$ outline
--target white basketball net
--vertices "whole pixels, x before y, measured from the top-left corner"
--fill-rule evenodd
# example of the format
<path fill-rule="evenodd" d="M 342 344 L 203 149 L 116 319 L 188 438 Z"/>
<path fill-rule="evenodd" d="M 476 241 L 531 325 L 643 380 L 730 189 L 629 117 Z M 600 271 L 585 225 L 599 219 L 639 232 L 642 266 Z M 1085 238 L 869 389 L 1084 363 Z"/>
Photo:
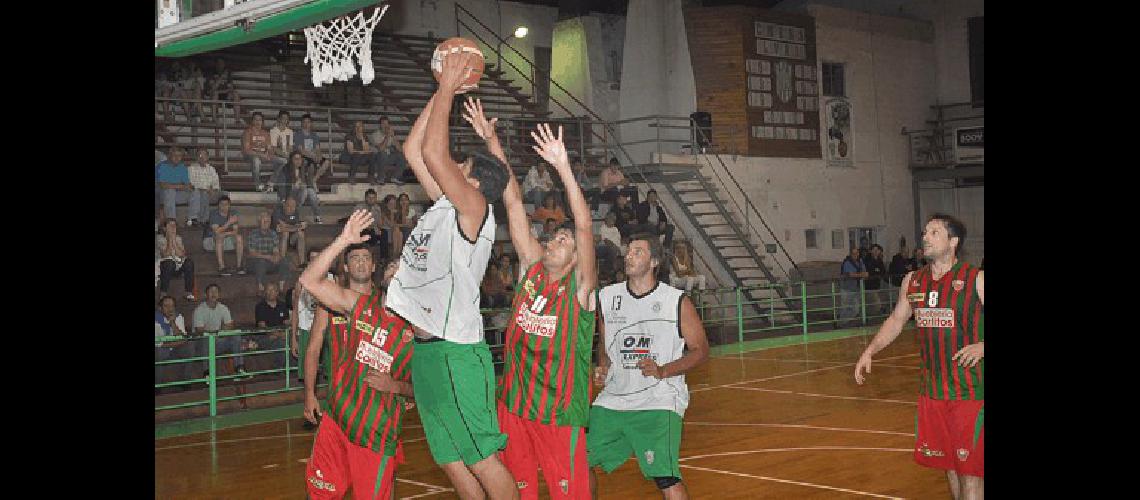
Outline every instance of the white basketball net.
<path fill-rule="evenodd" d="M 354 16 L 345 16 L 304 29 L 307 46 L 306 63 L 311 63 L 312 81 L 315 87 L 338 80 L 345 81 L 358 73 L 352 60 L 354 56 L 360 67 L 360 76 L 363 83 L 368 85 L 375 77 L 371 57 L 372 31 L 389 6 L 385 4 L 382 9 L 373 9 L 371 17 L 365 18 L 363 10 Z"/>

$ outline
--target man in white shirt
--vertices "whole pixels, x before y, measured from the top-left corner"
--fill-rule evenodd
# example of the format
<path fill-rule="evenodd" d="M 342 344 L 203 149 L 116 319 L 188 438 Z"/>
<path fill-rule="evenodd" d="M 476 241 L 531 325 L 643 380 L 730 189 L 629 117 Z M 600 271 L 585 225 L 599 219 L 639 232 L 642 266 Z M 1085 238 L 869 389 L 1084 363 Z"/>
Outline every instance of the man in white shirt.
<path fill-rule="evenodd" d="M 199 346 L 204 344 L 199 341 L 190 340 L 185 328 L 184 317 L 177 311 L 174 297 L 164 295 L 160 300 L 155 315 L 155 362 L 201 356 Z M 159 383 L 191 379 L 193 371 L 190 365 L 198 363 L 179 363 L 167 365 L 155 365 L 155 383 Z M 157 340 L 164 337 L 181 337 L 183 340 L 168 341 L 164 342 Z M 175 375 L 172 381 L 168 375 Z"/>
<path fill-rule="evenodd" d="M 527 201 L 536 207 L 541 206 L 546 194 L 554 189 L 554 183 L 545 163 L 540 162 L 529 170 L 524 180 L 522 188 L 525 197 Z"/>
<path fill-rule="evenodd" d="M 269 135 L 270 139 L 270 154 L 275 158 L 273 162 L 275 169 L 271 182 L 272 187 L 278 191 L 279 202 L 283 200 L 290 188 L 284 182 L 283 170 L 294 147 L 294 132 L 289 126 L 290 116 L 287 111 L 281 110 L 278 115 L 276 126 L 270 129 Z"/>
<path fill-rule="evenodd" d="M 191 211 L 188 226 L 205 223 L 209 217 L 210 205 L 216 202 L 218 197 L 225 194 L 220 188 L 220 178 L 215 168 L 210 164 L 208 151 L 204 147 L 196 150 L 196 161 L 187 166 L 192 187 L 191 198 Z"/>

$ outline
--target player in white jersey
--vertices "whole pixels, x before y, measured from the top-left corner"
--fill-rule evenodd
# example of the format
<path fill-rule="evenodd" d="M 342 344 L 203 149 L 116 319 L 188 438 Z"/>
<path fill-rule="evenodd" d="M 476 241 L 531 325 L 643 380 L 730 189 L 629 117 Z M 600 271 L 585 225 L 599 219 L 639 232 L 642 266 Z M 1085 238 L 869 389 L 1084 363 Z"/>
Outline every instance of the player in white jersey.
<path fill-rule="evenodd" d="M 518 498 L 514 480 L 496 454 L 506 446 L 507 437 L 500 430 L 495 409 L 495 381 L 490 351 L 484 339 L 479 287 L 488 263 L 496 229 L 491 204 L 501 199 L 509 174 L 508 166 L 484 147 L 476 150 L 458 164 L 448 152 L 448 116 L 457 90 L 471 70 L 472 53 L 455 53 L 445 58 L 438 88 L 409 132 L 402 151 L 422 187 L 434 203 L 420 218 L 407 239 L 400 258 L 402 264 L 389 285 L 386 306 L 413 325 L 417 340 L 411 364 L 416 402 L 433 459 L 443 468 L 461 498 Z"/>
<path fill-rule="evenodd" d="M 642 234 L 631 237 L 625 262 L 627 281 L 607 286 L 599 292 L 597 312 L 603 318 L 598 324 L 602 342 L 595 371 L 595 384 L 604 385 L 591 407 L 587 440 L 588 464 L 610 473 L 634 454 L 646 479 L 652 479 L 667 499 L 689 498 L 680 478 L 679 455 L 682 418 L 690 400 L 684 374 L 707 360 L 709 349 L 705 331 L 692 301 L 678 289 L 656 280 L 656 269 L 664 260 L 658 236 Z M 596 493 L 596 474 L 591 473 L 591 489 Z"/>

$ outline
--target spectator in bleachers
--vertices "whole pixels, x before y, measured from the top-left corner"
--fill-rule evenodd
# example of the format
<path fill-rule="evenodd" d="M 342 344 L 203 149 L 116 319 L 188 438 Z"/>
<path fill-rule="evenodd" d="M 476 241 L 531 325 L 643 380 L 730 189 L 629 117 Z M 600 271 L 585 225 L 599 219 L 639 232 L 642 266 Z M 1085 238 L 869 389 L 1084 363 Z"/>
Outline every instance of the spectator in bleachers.
<path fill-rule="evenodd" d="M 544 242 L 549 239 L 552 238 L 555 232 L 558 228 L 559 224 L 556 219 L 552 218 L 547 218 L 543 224 L 542 233 L 539 239 Z"/>
<path fill-rule="evenodd" d="M 175 359 L 180 359 L 200 356 L 197 342 L 190 340 L 186 330 L 184 317 L 177 311 L 174 297 L 163 295 L 159 301 L 155 314 L 155 362 Z M 194 363 L 180 363 L 172 365 L 155 366 L 155 383 L 163 383 L 171 380 L 161 375 L 164 373 L 173 373 L 178 375 L 172 380 L 184 380 L 192 378 L 193 371 L 190 366 Z M 183 340 L 160 342 L 160 337 L 182 337 Z"/>
<path fill-rule="evenodd" d="M 220 179 L 215 168 L 209 162 L 208 151 L 204 148 L 199 148 L 196 153 L 197 160 L 189 165 L 188 169 L 190 182 L 192 187 L 190 220 L 187 225 L 203 224 L 208 220 L 210 207 L 221 196 L 227 194 L 220 189 Z"/>
<path fill-rule="evenodd" d="M 362 234 L 367 234 L 371 236 L 367 243 L 370 247 L 380 245 L 380 235 L 382 231 L 380 224 L 382 217 L 381 207 L 377 200 L 377 193 L 374 189 L 370 188 L 365 192 L 365 203 L 355 205 L 353 210 L 366 210 L 371 212 L 374 221 L 372 226 L 363 231 Z M 348 217 L 343 217 L 336 222 L 342 225 L 347 221 Z"/>
<path fill-rule="evenodd" d="M 662 243 L 665 248 L 671 248 L 674 230 L 674 226 L 669 223 L 663 206 L 660 204 L 656 190 L 650 189 L 647 193 L 646 200 L 637 205 L 636 211 L 638 223 L 642 225 L 647 232 L 658 235 L 664 235 L 664 239 Z"/>
<path fill-rule="evenodd" d="M 382 259 L 387 259 L 401 255 L 401 249 L 400 244 L 403 240 L 402 232 L 396 219 L 400 210 L 396 196 L 389 194 L 383 200 L 380 206 L 380 218 L 376 223 L 380 231 L 381 253 Z"/>
<path fill-rule="evenodd" d="M 547 193 L 543 199 L 542 206 L 537 207 L 531 215 L 532 222 L 543 222 L 549 219 L 555 220 L 556 225 L 564 222 L 567 218 L 562 208 L 556 204 L 555 194 L 551 193 Z"/>
<path fill-rule="evenodd" d="M 345 135 L 345 150 L 341 157 L 341 162 L 349 165 L 349 183 L 354 184 L 355 175 L 358 168 L 365 167 L 367 170 L 367 178 L 372 179 L 375 175 L 375 156 L 368 141 L 366 139 L 364 131 L 364 126 L 361 120 L 355 121 L 353 131 Z"/>
<path fill-rule="evenodd" d="M 158 233 L 161 222 L 163 220 L 162 211 L 162 190 L 159 183 L 159 174 L 160 164 L 167 159 L 166 155 L 156 149 L 155 152 L 154 189 L 155 232 Z"/>
<path fill-rule="evenodd" d="M 232 75 L 230 71 L 225 68 L 225 60 L 219 57 L 216 61 L 214 71 L 207 80 L 206 91 L 210 100 L 233 101 L 234 116 L 239 123 L 243 123 L 242 114 L 240 110 L 240 97 L 232 79 Z M 217 103 L 211 105 L 213 121 L 217 121 Z"/>
<path fill-rule="evenodd" d="M 605 254 L 615 262 L 624 252 L 622 244 L 622 236 L 617 226 L 617 215 L 613 212 L 609 212 L 605 217 L 603 225 L 599 230 L 600 240 L 596 252 L 599 256 Z M 606 250 L 599 250 L 604 247 L 609 248 Z"/>
<path fill-rule="evenodd" d="M 927 261 L 924 256 L 924 250 L 921 245 L 914 249 L 912 258 L 909 260 L 908 271 L 917 271 L 926 265 Z"/>
<path fill-rule="evenodd" d="M 173 97 L 176 87 L 171 75 L 174 70 L 174 65 L 167 67 L 164 65 L 157 65 L 158 69 L 155 76 L 155 96 L 165 99 L 169 99 Z M 167 100 L 160 101 L 164 117 L 165 122 L 173 122 L 172 102 Z M 181 64 L 176 59 L 173 64 Z"/>
<path fill-rule="evenodd" d="M 633 204 L 638 204 L 638 195 L 637 188 L 631 184 L 621 171 L 620 164 L 616 158 L 612 158 L 607 166 L 599 175 L 599 189 L 601 193 L 600 198 L 604 201 L 614 203 L 619 193 L 624 193 L 632 199 Z"/>
<path fill-rule="evenodd" d="M 277 349 L 283 349 L 285 345 L 286 324 L 289 324 L 291 311 L 289 305 L 284 301 L 279 301 L 279 289 L 277 285 L 271 282 L 266 284 L 264 298 L 255 307 L 255 320 L 258 328 L 279 328 L 281 329 L 269 334 L 260 336 L 255 348 L 262 350 Z M 273 362 L 273 368 L 282 368 L 284 364 L 284 351 L 270 355 Z"/>
<path fill-rule="evenodd" d="M 695 284 L 698 290 L 702 290 L 706 288 L 706 277 L 702 274 L 696 271 L 693 259 L 691 246 L 685 241 L 676 241 L 673 247 L 673 254 L 671 258 L 671 270 L 670 283 L 676 287 L 683 287 L 687 291 L 692 291 Z"/>
<path fill-rule="evenodd" d="M 298 368 L 303 366 L 318 303 L 314 297 L 298 283 L 294 289 L 293 298 L 294 310 L 290 317 L 292 330 L 291 349 L 293 357 L 298 358 Z M 322 365 L 328 365 L 327 337 L 325 337 L 325 344 L 322 348 Z M 309 264 L 319 255 L 322 248 L 309 249 Z M 327 272 L 326 276 L 328 280 L 336 282 L 336 276 L 331 272 Z M 303 382 L 303 368 L 298 370 L 299 381 Z"/>
<path fill-rule="evenodd" d="M 284 168 L 295 146 L 293 129 L 289 128 L 290 116 L 286 110 L 280 110 L 275 126 L 269 132 L 271 153 L 274 158 L 274 166 L 281 164 L 275 170 L 271 180 L 271 188 L 277 191 L 279 203 L 283 200 L 289 194 L 294 176 L 285 174 L 289 169 Z"/>
<path fill-rule="evenodd" d="M 900 244 L 899 251 L 892 258 L 889 268 L 889 279 L 891 284 L 896 287 L 900 287 L 903 279 L 909 270 L 909 259 L 906 257 L 907 253 L 907 248 L 905 242 Z"/>
<path fill-rule="evenodd" d="M 164 294 L 168 294 L 170 281 L 177 276 L 182 276 L 184 280 L 184 291 L 186 300 L 191 301 L 195 300 L 194 292 L 194 263 L 188 256 L 181 236 L 177 234 L 178 223 L 173 219 L 166 219 L 163 234 L 156 235 L 156 248 L 160 256 L 160 291 Z"/>
<path fill-rule="evenodd" d="M 540 206 L 546 195 L 554 190 L 554 182 L 548 170 L 547 165 L 543 162 L 539 162 L 529 170 L 524 180 L 522 190 L 527 201 L 536 207 Z"/>
<path fill-rule="evenodd" d="M 864 285 L 868 314 L 881 315 L 887 313 L 888 299 L 882 289 L 882 279 L 886 272 L 885 264 L 882 258 L 883 250 L 879 244 L 871 244 L 869 254 L 862 258 L 868 276 Z"/>
<path fill-rule="evenodd" d="M 176 146 L 171 149 L 170 158 L 158 164 L 157 179 L 161 190 L 165 217 L 171 219 L 176 218 L 176 204 L 191 201 L 192 186 L 190 181 L 188 168 L 184 160 L 185 152 L 180 146 Z M 190 213 L 195 213 L 192 209 Z"/>
<path fill-rule="evenodd" d="M 269 165 L 275 173 L 285 162 L 284 158 L 279 160 L 270 153 L 270 133 L 263 128 L 263 115 L 259 112 L 255 112 L 252 116 L 250 125 L 242 135 L 242 156 L 251 163 L 251 172 L 257 191 L 263 191 L 267 192 L 272 189 L 271 185 L 262 183 L 260 174 L 263 163 Z"/>
<path fill-rule="evenodd" d="M 310 162 L 305 159 L 300 151 L 295 151 L 291 154 L 289 164 L 286 171 L 292 185 L 291 196 L 296 199 L 298 207 L 303 205 L 308 201 L 316 224 L 321 224 L 321 218 L 319 213 L 320 205 L 318 194 L 317 182 L 324 169 L 318 168 L 316 163 Z"/>
<path fill-rule="evenodd" d="M 272 216 L 272 225 L 281 237 L 280 256 L 286 257 L 290 246 L 297 248 L 297 261 L 304 266 L 306 255 L 305 231 L 308 224 L 300 218 L 297 201 L 294 197 L 288 196 L 282 204 L 277 206 Z"/>
<path fill-rule="evenodd" d="M 616 204 L 611 208 L 610 213 L 615 215 L 616 219 L 616 226 L 623 237 L 627 238 L 633 234 L 641 231 L 636 230 L 640 227 L 637 223 L 636 211 L 630 204 L 630 199 L 627 193 L 621 192 L 616 195 Z"/>
<path fill-rule="evenodd" d="M 182 99 L 181 104 L 188 121 L 193 117 L 201 118 L 201 103 L 193 101 L 201 100 L 202 96 L 204 81 L 201 71 L 197 66 L 193 60 L 188 60 L 182 68 L 177 81 L 175 81 L 176 87 L 176 97 Z"/>
<path fill-rule="evenodd" d="M 499 256 L 497 260 L 498 264 L 497 269 L 500 275 L 500 279 L 507 289 L 513 290 L 517 276 L 517 270 L 514 262 L 518 258 L 508 254 L 504 254 Z"/>
<path fill-rule="evenodd" d="M 575 179 L 583 193 L 592 210 L 597 210 L 598 206 L 598 199 L 599 191 L 593 180 L 587 175 L 584 162 L 579 158 L 575 157 L 572 164 L 572 170 L 574 173 Z"/>
<path fill-rule="evenodd" d="M 401 143 L 396 137 L 394 129 L 389 119 L 381 115 L 378 129 L 371 134 L 369 138 L 370 145 L 376 152 L 375 163 L 377 168 L 377 172 L 374 178 L 375 183 L 382 185 L 388 182 L 393 182 L 397 185 L 404 185 L 402 178 L 408 165 L 402 151 Z"/>
<path fill-rule="evenodd" d="M 866 278 L 868 274 L 860 256 L 859 249 L 853 247 L 848 255 L 841 264 L 841 278 L 839 284 L 840 294 L 838 308 L 838 318 L 840 322 L 856 318 L 860 313 L 861 298 L 860 293 L 860 280 Z"/>
<path fill-rule="evenodd" d="M 215 252 L 220 275 L 227 276 L 231 273 L 225 266 L 223 255 L 224 251 L 236 251 L 236 264 L 235 269 L 238 275 L 247 274 L 242 266 L 244 247 L 244 241 L 239 229 L 238 215 L 236 210 L 231 209 L 231 202 L 228 196 L 224 195 L 219 198 L 218 208 L 211 212 L 204 231 L 203 247 L 206 252 Z"/>
<path fill-rule="evenodd" d="M 490 261 L 480 285 L 480 308 L 489 309 L 495 309 L 510 306 L 510 299 L 508 293 L 513 290 L 503 281 L 498 262 Z"/>
<path fill-rule="evenodd" d="M 204 289 L 205 299 L 195 310 L 193 314 L 193 327 L 196 335 L 216 335 L 220 330 L 235 330 L 235 324 L 230 309 L 224 304 L 220 302 L 220 288 L 216 283 L 211 283 Z M 216 354 L 240 354 L 242 350 L 242 337 L 238 335 L 229 335 L 216 338 Z M 222 358 L 218 364 L 218 375 L 222 374 L 221 367 L 232 363 L 234 372 L 242 375 L 246 373 L 242 356 L 236 356 L 231 358 Z"/>
<path fill-rule="evenodd" d="M 331 168 L 331 161 L 325 157 L 321 149 L 321 142 L 316 132 L 312 129 L 313 121 L 311 115 L 307 113 L 302 116 L 301 128 L 294 131 L 294 144 L 295 150 L 301 152 L 305 159 L 306 165 L 310 164 L 318 166 L 317 174 L 313 177 L 319 178 L 326 170 Z"/>
<path fill-rule="evenodd" d="M 414 228 L 418 220 L 420 213 L 419 208 L 411 203 L 408 193 L 401 193 L 397 199 L 399 210 L 397 213 L 396 221 L 401 233 L 401 240 L 396 248 L 402 249 L 407 237 Z"/>
<path fill-rule="evenodd" d="M 259 215 L 259 225 L 250 232 L 248 238 L 248 245 L 249 257 L 247 261 L 247 266 L 255 275 L 258 287 L 259 295 L 263 295 L 267 274 L 277 274 L 278 290 L 284 287 L 285 281 L 291 281 L 290 270 L 287 259 L 282 257 L 281 246 L 281 238 L 271 225 L 272 219 L 270 212 L 266 210 Z"/>

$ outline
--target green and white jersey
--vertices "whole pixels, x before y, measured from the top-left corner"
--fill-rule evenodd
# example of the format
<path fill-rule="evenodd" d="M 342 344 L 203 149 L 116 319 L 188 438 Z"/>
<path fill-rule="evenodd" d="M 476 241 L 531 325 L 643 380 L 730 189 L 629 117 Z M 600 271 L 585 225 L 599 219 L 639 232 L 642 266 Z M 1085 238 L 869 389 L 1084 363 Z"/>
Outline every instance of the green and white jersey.
<path fill-rule="evenodd" d="M 611 363 L 605 385 L 592 404 L 617 411 L 640 410 L 670 410 L 683 417 L 689 402 L 689 394 L 684 374 L 659 380 L 653 377 L 643 375 L 637 364 L 642 358 L 652 358 L 659 366 L 678 359 L 683 355 L 685 343 L 680 331 L 680 306 L 683 295 L 681 290 L 659 282 L 653 290 L 642 296 L 635 295 L 628 289 L 628 281 L 604 287 L 599 293 L 598 307 L 602 312 L 605 328 L 603 347 Z"/>
<path fill-rule="evenodd" d="M 441 196 L 421 217 L 406 241 L 402 252 L 400 268 L 388 287 L 387 306 L 415 326 L 439 338 L 461 344 L 484 342 L 483 319 L 479 309 L 481 283 L 490 258 L 495 231 L 495 221 L 491 205 L 488 204 L 485 218 L 474 241 L 467 240 L 458 228 L 458 212 L 446 196 Z"/>

